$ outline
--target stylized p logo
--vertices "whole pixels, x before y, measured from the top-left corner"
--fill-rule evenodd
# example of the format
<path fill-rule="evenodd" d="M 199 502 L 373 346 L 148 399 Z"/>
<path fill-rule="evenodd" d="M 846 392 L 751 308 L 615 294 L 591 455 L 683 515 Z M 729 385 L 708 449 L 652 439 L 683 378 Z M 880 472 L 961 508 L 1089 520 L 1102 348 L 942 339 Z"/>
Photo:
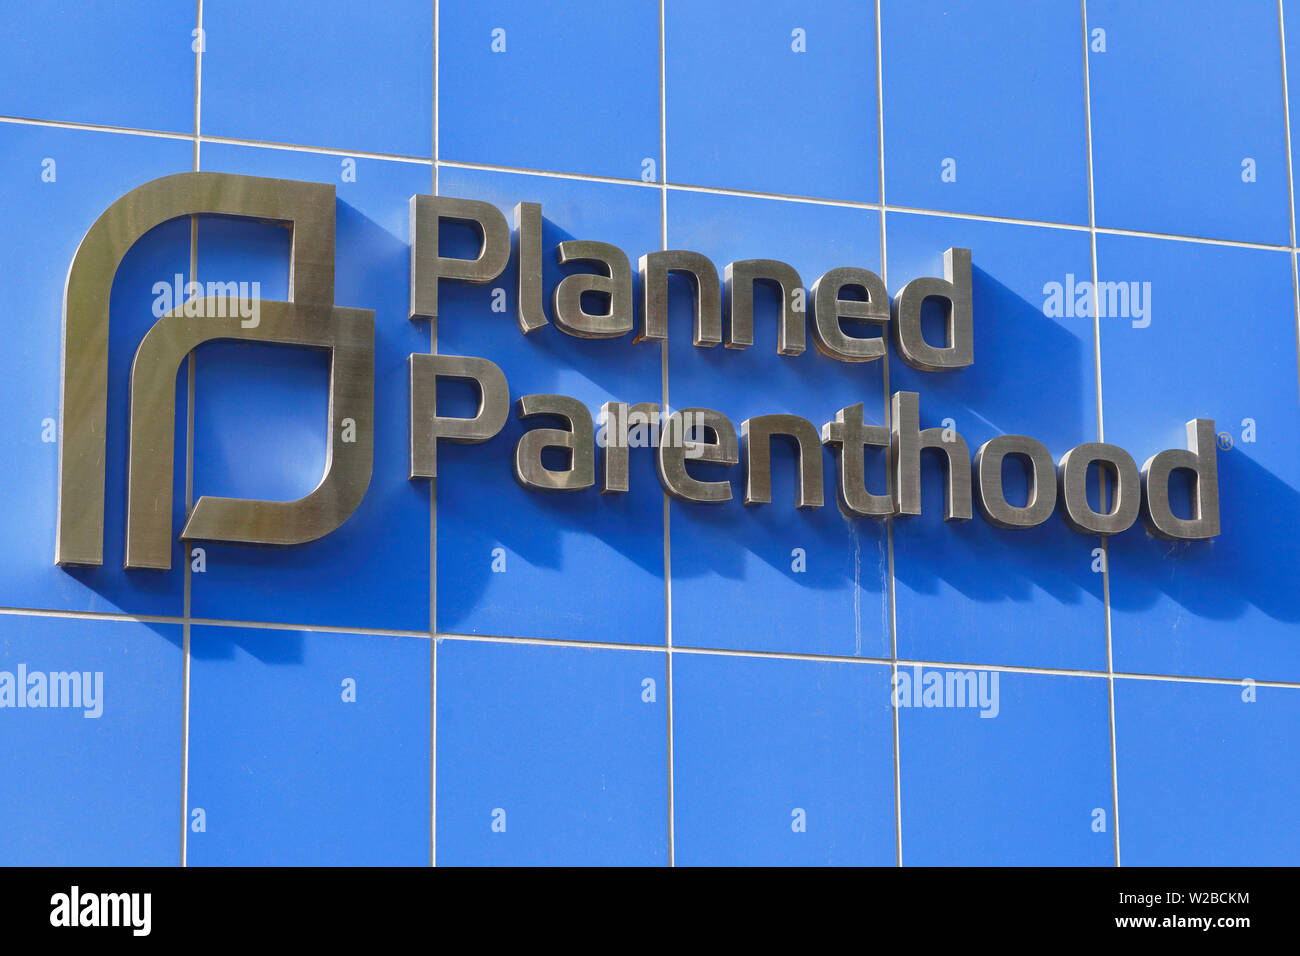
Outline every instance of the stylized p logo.
<path fill-rule="evenodd" d="M 136 188 L 109 207 L 90 228 L 74 256 L 65 287 L 56 565 L 102 565 L 105 486 L 109 294 L 118 265 L 138 238 L 162 222 L 195 214 L 234 216 L 285 224 L 293 231 L 288 302 L 260 302 L 261 320 L 255 328 L 243 328 L 237 303 L 209 297 L 198 310 L 177 308 L 160 319 L 143 338 L 133 360 L 130 389 L 130 437 L 125 557 L 126 568 L 170 569 L 175 379 L 181 360 L 200 343 L 218 339 L 257 341 L 330 350 L 331 362 L 327 456 L 324 475 L 315 490 L 295 502 L 199 497 L 180 538 L 287 546 L 315 540 L 338 528 L 355 510 L 369 486 L 373 457 L 374 315 L 372 311 L 334 307 L 334 186 L 227 174 L 192 172 L 160 178 Z M 355 421 L 356 441 L 336 442 L 337 424 L 346 417 Z"/>

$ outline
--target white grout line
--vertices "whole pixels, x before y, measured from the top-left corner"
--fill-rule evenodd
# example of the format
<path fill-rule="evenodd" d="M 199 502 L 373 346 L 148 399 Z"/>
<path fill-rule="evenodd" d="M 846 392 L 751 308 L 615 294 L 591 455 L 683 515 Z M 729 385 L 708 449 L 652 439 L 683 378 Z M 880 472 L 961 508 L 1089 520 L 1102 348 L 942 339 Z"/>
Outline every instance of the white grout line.
<path fill-rule="evenodd" d="M 675 846 L 675 792 L 674 737 L 673 656 L 671 565 L 670 497 L 662 492 L 665 639 L 667 800 L 667 863 L 670 868 L 676 865 Z M 664 0 L 659 0 L 658 9 L 659 47 L 659 99 L 660 143 L 659 172 L 661 249 L 668 250 L 666 142 L 666 21 Z M 660 343 L 661 356 L 661 414 L 667 414 L 669 407 L 669 361 L 668 342 Z"/>
<path fill-rule="evenodd" d="M 182 661 L 182 726 L 180 867 L 188 866 L 190 720 L 192 647 L 191 643 L 192 571 L 188 544 L 183 548 Z M 194 470 L 194 431 L 197 363 L 195 352 L 191 350 L 186 359 L 186 377 L 187 399 L 185 466 L 185 506 L 187 518 L 193 508 Z M 201 153 L 201 106 L 202 54 L 205 44 L 203 29 L 203 0 L 196 0 L 196 25 L 195 48 L 192 168 L 199 172 Z M 199 216 L 190 216 L 190 281 L 198 282 L 197 254 Z"/>
<path fill-rule="evenodd" d="M 1299 252 L 1298 246 L 1178 234 L 1020 218 L 876 203 L 735 189 L 671 182 L 647 182 L 635 179 L 464 161 L 458 161 L 378 152 L 204 135 L 198 136 L 201 143 L 244 146 L 491 172 L 593 182 L 644 188 L 673 190 L 847 208 L 871 209 L 886 212 L 1111 235 L 1155 239 L 1268 251 Z M 0 124 L 28 125 L 191 141 L 195 138 L 189 134 L 0 115 Z"/>
<path fill-rule="evenodd" d="M 1042 220 L 1038 220 L 927 208 L 885 204 L 882 211 L 929 217 L 945 218 L 1010 225 L 1050 228 L 1064 231 L 1089 232 L 1089 227 L 1084 224 L 1074 224 Z M 883 208 L 878 204 L 867 204 L 869 208 Z"/>
<path fill-rule="evenodd" d="M 12 116 L 0 116 L 0 123 L 56 128 L 80 131 L 112 133 L 192 142 L 195 138 L 192 132 L 184 133 L 93 124 Z"/>
<path fill-rule="evenodd" d="M 429 589 L 430 673 L 430 780 L 429 867 L 436 867 L 437 801 L 437 664 L 438 641 L 437 636 L 437 477 L 430 479 L 429 499 L 430 503 L 430 539 L 429 546 L 430 574 Z M 433 195 L 438 195 L 439 185 L 438 170 L 439 136 L 439 8 L 437 0 L 432 0 L 432 31 L 433 55 L 432 78 L 432 105 L 431 182 Z M 430 320 L 430 353 L 437 354 L 438 349 L 437 318 Z"/>
<path fill-rule="evenodd" d="M 661 184 L 657 181 L 647 181 L 617 177 L 612 177 L 552 170 L 542 170 L 524 167 L 448 160 L 441 159 L 437 162 L 441 167 L 478 171 L 520 175 L 524 175 L 626 186 L 648 189 L 661 189 Z"/>
<path fill-rule="evenodd" d="M 1295 246 L 1262 243 L 1206 237 L 1201 237 L 1098 226 L 1091 230 L 1096 234 L 1127 237 L 1155 239 L 1191 243 L 1268 251 L 1285 252 L 1293 251 Z M 1033 225 L 1051 225 L 1046 223 Z"/>
<path fill-rule="evenodd" d="M 1290 117 L 1285 36 L 1285 26 L 1282 0 L 1278 0 L 1278 16 L 1282 74 L 1283 105 L 1285 132 L 1289 218 L 1294 307 L 1296 320 L 1297 344 L 1297 367 L 1300 372 L 1300 275 L 1297 274 L 1295 196 Z M 1300 388 L 1300 375 L 1298 375 L 1298 388 Z"/>
<path fill-rule="evenodd" d="M 887 282 L 886 202 L 885 179 L 883 100 L 883 51 L 880 0 L 875 0 L 874 9 L 877 71 L 876 76 L 877 98 L 878 168 L 878 203 L 881 279 Z M 891 681 L 890 686 L 891 702 L 896 687 L 898 670 L 894 538 L 894 522 L 891 516 L 886 519 L 887 574 L 887 601 L 890 648 Z M 902 867 L 901 786 L 901 758 L 899 708 L 891 707 L 891 727 L 894 800 L 895 866 Z M 885 427 L 891 427 L 892 410 L 890 396 L 889 353 L 887 348 L 882 368 L 884 417 Z M 887 491 L 893 493 L 892 467 L 887 472 Z"/>
<path fill-rule="evenodd" d="M 529 637 L 439 631 L 431 635 L 428 631 L 246 621 L 227 619 L 191 618 L 191 626 L 218 627 L 371 637 L 388 637 L 566 647 L 594 650 L 645 652 L 665 652 L 663 644 L 640 644 L 559 638 Z M 895 663 L 889 658 L 675 645 L 672 653 L 712 656 L 727 656 L 822 663 L 885 664 Z M 183 617 L 100 612 L 82 612 L 3 607 L 0 616 L 48 618 L 126 624 L 155 624 L 181 626 Z M 1112 676 L 1106 671 L 1077 668 L 1050 668 L 1025 665 L 983 663 L 974 661 L 946 661 L 899 659 L 897 663 L 904 666 L 918 665 L 943 669 L 984 670 L 1026 674 L 1100 678 Z M 1248 678 L 1255 686 L 1300 690 L 1300 681 L 1271 680 L 1245 676 L 1225 677 L 1137 672 L 1113 672 L 1115 678 L 1190 683 L 1203 683 L 1240 686 Z"/>
<path fill-rule="evenodd" d="M 192 585 L 192 572 L 187 545 L 182 551 L 183 557 L 182 691 L 181 817 L 180 866 L 187 866 L 188 844 L 188 777 L 190 721 L 191 657 L 191 628 L 190 624 Z M 193 448 L 196 362 L 192 351 L 187 357 L 187 402 L 185 488 L 186 513 L 188 517 L 193 505 Z M 191 217 L 191 248 L 190 265 L 191 281 L 197 281 L 197 217 Z"/>
<path fill-rule="evenodd" d="M 880 210 L 880 203 L 775 193 L 744 189 L 677 183 L 668 183 L 669 187 L 679 191 L 733 197 L 792 202 L 808 205 L 827 206 L 843 208 Z"/>
<path fill-rule="evenodd" d="M 201 135 L 201 140 L 207 143 L 250 147 L 356 158 L 379 160 L 418 165 L 433 165 L 434 161 L 430 158 L 368 151 L 348 150 L 333 147 L 313 146 L 261 141 L 234 137 L 224 137 Z"/>
<path fill-rule="evenodd" d="M 1113 836 L 1114 866 L 1120 867 L 1119 802 L 1113 656 L 1113 634 L 1110 601 L 1110 578 L 1108 538 L 1103 536 L 1101 540 L 1102 555 L 1103 615 L 1106 654 L 1108 702 L 1108 728 L 1111 770 L 1112 808 L 1111 828 Z M 1095 209 L 1094 165 L 1091 114 L 1089 43 L 1086 0 L 1080 0 L 1084 89 L 1091 274 L 1094 289 L 1099 279 Z M 1104 443 L 1104 421 L 1102 389 L 1100 330 L 1100 316 L 1093 302 L 1094 360 L 1098 441 Z M 1105 499 L 1105 477 L 1099 474 L 1103 504 Z"/>

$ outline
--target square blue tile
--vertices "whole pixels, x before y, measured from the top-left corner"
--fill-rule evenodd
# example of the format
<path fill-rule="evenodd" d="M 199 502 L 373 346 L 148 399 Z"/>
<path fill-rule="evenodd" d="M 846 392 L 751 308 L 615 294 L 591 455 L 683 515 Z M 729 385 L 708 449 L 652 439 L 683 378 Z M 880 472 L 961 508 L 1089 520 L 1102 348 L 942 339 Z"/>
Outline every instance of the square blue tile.
<path fill-rule="evenodd" d="M 899 708 L 903 865 L 934 866 L 975 865 L 1114 866 L 1108 696 L 1106 679 L 984 671 L 984 701 L 996 700 L 996 707 L 955 706 L 967 687 L 958 677 L 972 672 L 923 669 L 921 704 Z M 943 706 L 924 706 L 928 674 L 941 675 Z M 900 666 L 900 695 L 915 694 L 915 668 Z"/>
<path fill-rule="evenodd" d="M 5 745 L 0 751 L 0 814 L 6 823 L 0 865 L 161 866 L 179 863 L 183 724 L 181 626 L 129 622 L 2 615 L 0 623 L 0 717 Z M 64 697 L 60 683 L 59 707 L 13 709 L 8 693 L 16 691 L 20 667 L 26 669 L 28 702 L 39 700 L 35 674 L 66 673 L 81 674 L 81 697 L 71 682 Z"/>
<path fill-rule="evenodd" d="M 656 0 L 632 0 L 614 5 L 594 0 L 558 0 L 543 6 L 523 0 L 444 0 L 439 7 L 439 159 L 633 179 L 657 179 L 660 156 L 659 12 Z"/>
<path fill-rule="evenodd" d="M 1115 0 L 1095 0 L 1087 5 L 1089 30 L 1104 29 L 1106 52 L 1089 52 L 1096 222 L 1103 227 L 1280 244 L 1289 244 L 1288 182 L 1277 4 L 1271 0 L 1251 0 L 1226 6 L 1207 0 L 1170 4 L 1133 4 Z M 1246 181 L 1248 159 L 1254 181 Z"/>
<path fill-rule="evenodd" d="M 1112 624 L 1115 668 L 1119 671 L 1286 680 L 1300 680 L 1299 609 L 1295 600 L 1295 569 L 1300 563 L 1300 421 L 1297 417 L 1296 329 L 1291 264 L 1286 253 L 1152 239 L 1100 236 L 1097 241 L 1101 281 L 1151 282 L 1150 324 L 1141 328 L 1125 317 L 1101 319 L 1101 362 L 1106 438 L 1129 451 L 1139 466 L 1151 455 L 1166 448 L 1186 448 L 1184 422 L 1197 417 L 1213 419 L 1221 441 L 1217 454 L 1221 535 L 1208 541 L 1171 542 L 1150 538 L 1140 523 L 1110 542 Z M 1233 290 L 1231 323 L 1206 307 L 1193 276 L 1214 276 L 1217 287 Z M 1190 513 L 1185 483 L 1173 481 L 1176 514 Z"/>
<path fill-rule="evenodd" d="M 427 638 L 195 626 L 191 638 L 188 864 L 195 865 L 427 865 L 430 827 L 430 644 Z"/>
<path fill-rule="evenodd" d="M 203 152 L 204 169 L 336 184 L 336 305 L 375 311 L 375 427 L 372 478 L 363 501 L 339 529 L 312 543 L 277 550 L 206 542 L 206 571 L 192 575 L 192 613 L 199 618 L 428 631 L 429 627 L 429 494 L 426 484 L 407 480 L 408 355 L 429 350 L 429 330 L 407 319 L 409 273 L 408 200 L 412 194 L 429 192 L 431 172 L 426 165 L 357 159 L 354 181 L 343 181 L 344 158 L 298 151 L 208 145 Z M 329 359 L 322 351 L 245 343 L 206 343 L 196 351 L 194 494 L 289 500 L 305 495 L 320 481 L 325 465 Z M 259 281 L 264 299 L 283 300 L 287 292 L 289 231 L 265 224 L 206 218 L 200 224 L 198 244 L 199 277 L 205 281 Z"/>
<path fill-rule="evenodd" d="M 943 275 L 943 251 L 951 246 L 971 249 L 975 362 L 967 368 L 941 372 L 917 371 L 890 354 L 890 389 L 918 392 L 921 427 L 952 427 L 965 441 L 972 459 L 983 442 L 1002 434 L 1027 435 L 1045 444 L 1055 460 L 1075 445 L 1097 439 L 1093 322 L 1087 315 L 1049 314 L 1049 286 L 1090 280 L 1091 258 L 1087 232 L 916 215 L 890 213 L 886 223 L 890 290 L 895 293 L 914 277 Z M 894 519 L 895 595 L 899 657 L 911 659 L 1105 670 L 1105 628 L 1102 575 L 1091 570 L 1100 539 L 1070 531 L 1057 513 L 1034 529 L 998 529 L 976 511 L 969 521 L 944 521 L 944 470 L 936 453 L 922 455 L 922 515 Z M 1010 464 L 1003 470 L 1007 501 L 1023 502 L 1029 492 L 1023 470 Z"/>
<path fill-rule="evenodd" d="M 54 440 L 59 419 L 63 300 L 66 277 L 79 243 L 96 219 L 117 199 L 150 180 L 191 168 L 189 143 L 146 137 L 0 123 L 0 173 L 7 178 L 4 229 L 0 249 L 8 266 L 0 276 L 0 291 L 11 310 L 5 326 L 9 344 L 1 361 L 0 394 L 9 412 L 1 426 L 9 466 L 0 475 L 0 495 L 8 504 L 0 513 L 0 535 L 14 545 L 0 553 L 0 603 L 5 606 L 179 616 L 183 609 L 183 574 L 123 570 L 129 382 L 130 366 L 139 342 L 153 323 L 154 283 L 189 271 L 190 225 L 182 219 L 167 223 L 144 235 L 122 261 L 111 289 L 102 290 L 110 302 L 104 563 L 98 568 L 61 569 L 53 564 L 57 509 L 58 443 Z M 178 376 L 176 446 L 183 463 L 186 388 L 184 371 Z M 174 493 L 173 526 L 178 532 L 184 512 L 184 468 L 178 468 Z M 174 563 L 179 561 L 180 547 L 173 547 Z M 41 178 L 48 169 L 53 181 Z"/>
<path fill-rule="evenodd" d="M 722 0 L 672 0 L 665 4 L 667 159 L 671 182 L 866 202 L 878 201 L 879 188 L 875 40 L 873 6 L 846 0 L 805 7 L 775 0 L 741 6 Z"/>
<path fill-rule="evenodd" d="M 888 666 L 864 663 L 818 662 L 691 654 L 673 655 L 675 862 L 681 865 L 892 865 L 895 860 L 893 762 Z"/>
<path fill-rule="evenodd" d="M 1300 780 L 1292 756 L 1300 722 L 1300 692 L 1293 688 L 1253 687 L 1147 680 L 1117 680 L 1115 690 L 1121 853 L 1124 866 L 1294 866 L 1300 859 L 1300 833 L 1294 825 L 1294 808 L 1300 800 Z"/>
<path fill-rule="evenodd" d="M 821 509 L 796 510 L 796 454 L 786 441 L 772 442 L 772 502 L 744 506 L 744 467 L 693 466 L 702 479 L 732 481 L 733 500 L 717 505 L 673 501 L 670 508 L 674 644 L 694 646 L 877 657 L 889 656 L 885 530 L 883 521 L 846 518 L 837 507 L 834 455 L 821 449 L 825 505 Z M 883 362 L 843 363 L 820 354 L 809 330 L 804 354 L 784 357 L 775 351 L 780 303 L 775 289 L 755 284 L 754 344 L 746 349 L 696 348 L 692 343 L 693 304 L 684 280 L 670 298 L 668 391 L 672 408 L 707 407 L 724 413 L 739 433 L 744 418 L 786 412 L 808 419 L 818 431 L 844 407 L 862 402 L 865 422 L 884 423 Z M 845 265 L 879 271 L 879 221 L 874 211 L 808 203 L 671 190 L 668 197 L 668 247 L 695 250 L 711 258 L 721 277 L 728 262 L 750 258 L 776 258 L 796 268 L 806 291 L 824 271 Z M 879 495 L 886 490 L 886 452 L 868 452 L 869 488 Z"/>
<path fill-rule="evenodd" d="M 883 0 L 881 7 L 885 175 L 885 199 L 891 205 L 1047 221 L 1088 223 L 1086 116 L 1079 4 L 1065 0 L 1014 0 L 991 5 L 970 0 Z"/>
<path fill-rule="evenodd" d="M 511 455 L 526 426 L 512 411 L 498 436 L 481 445 L 440 444 L 437 488 L 438 630 L 446 632 L 652 644 L 664 644 L 663 495 L 655 474 L 651 449 L 631 449 L 629 493 L 603 496 L 595 487 L 576 492 L 548 493 L 521 488 L 512 476 Z M 654 345 L 633 343 L 631 335 L 605 340 L 582 339 L 563 333 L 552 323 L 524 337 L 515 323 L 517 255 L 498 279 L 483 285 L 443 282 L 439 299 L 438 350 L 441 354 L 478 356 L 496 363 L 506 375 L 513 401 L 526 394 L 557 393 L 581 400 L 596 421 L 604 401 L 659 402 L 661 394 L 661 355 Z M 590 270 L 582 262 L 561 268 L 555 263 L 554 245 L 566 239 L 593 239 L 614 244 L 626 253 L 634 269 L 638 255 L 659 247 L 659 191 L 643 187 L 465 170 L 443 170 L 440 193 L 492 202 L 509 217 L 516 201 L 541 202 L 543 218 L 543 300 L 549 317 L 552 290 L 563 274 Z M 439 414 L 471 417 L 477 408 L 475 391 L 467 386 L 440 397 Z M 478 248 L 463 241 L 473 230 L 448 231 L 448 255 L 472 256 Z M 505 312 L 491 308 L 496 289 L 503 289 Z"/>
<path fill-rule="evenodd" d="M 665 661 L 663 653 L 448 640 L 439 640 L 437 650 L 437 863 L 444 865 L 662 865 L 667 862 L 667 750 Z"/>
<path fill-rule="evenodd" d="M 433 6 L 423 0 L 397 0 L 384 4 L 381 12 L 370 6 L 334 0 L 306 8 L 259 3 L 255 0 L 205 0 L 204 13 L 207 47 L 203 58 L 201 131 L 207 135 L 421 157 L 432 156 Z"/>
<path fill-rule="evenodd" d="M 1286 91 L 1290 90 L 1292 81 L 1300 85 L 1300 6 L 1292 0 L 1282 0 L 1282 25 L 1285 41 L 1285 62 L 1287 78 Z M 1295 98 L 1288 97 L 1290 131 L 1291 129 L 1292 185 L 1295 180 L 1295 171 L 1297 164 L 1297 144 L 1300 140 L 1300 103 Z"/>
<path fill-rule="evenodd" d="M 48 0 L 7 4 L 0 16 L 0 115 L 186 133 L 194 132 L 196 4 L 168 0 L 140 0 L 130 3 L 61 3 Z"/>

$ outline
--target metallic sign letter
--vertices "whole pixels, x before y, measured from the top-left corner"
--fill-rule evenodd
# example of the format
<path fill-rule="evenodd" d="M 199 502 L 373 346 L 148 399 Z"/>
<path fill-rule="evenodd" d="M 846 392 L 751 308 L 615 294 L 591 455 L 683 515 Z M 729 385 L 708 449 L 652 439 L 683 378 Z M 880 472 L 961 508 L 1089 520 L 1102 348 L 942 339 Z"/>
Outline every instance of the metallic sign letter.
<path fill-rule="evenodd" d="M 969 249 L 949 248 L 944 254 L 944 279 L 928 277 L 914 279 L 906 284 L 894 298 L 893 307 L 895 347 L 906 363 L 919 370 L 934 371 L 966 367 L 973 363 L 973 326 L 971 270 L 971 254 Z M 947 301 L 947 331 L 945 347 L 935 347 L 928 344 L 922 335 L 921 313 L 924 300 L 931 297 L 940 298 Z"/>
<path fill-rule="evenodd" d="M 516 403 L 516 413 L 520 419 L 542 416 L 554 416 L 566 420 L 567 429 L 539 428 L 526 431 L 516 445 L 513 458 L 513 472 L 518 483 L 525 488 L 549 491 L 578 491 L 594 485 L 594 431 L 591 417 L 585 405 L 571 397 L 546 394 L 521 396 Z M 570 467 L 562 471 L 549 470 L 542 464 L 542 451 L 548 446 L 568 449 L 570 453 Z"/>
<path fill-rule="evenodd" d="M 732 500 L 732 490 L 730 480 L 709 481 L 697 480 L 688 473 L 686 466 L 688 447 L 692 461 L 733 466 L 739 461 L 738 444 L 735 430 L 730 420 L 715 410 L 699 407 L 683 409 L 670 415 L 662 428 L 656 460 L 657 471 L 662 485 L 669 494 L 683 502 L 720 503 Z M 713 433 L 713 441 L 706 441 L 699 432 L 700 428 Z M 688 421 L 692 427 L 689 442 L 686 436 Z"/>
<path fill-rule="evenodd" d="M 811 422 L 797 416 L 786 414 L 770 414 L 743 420 L 741 428 L 745 462 L 745 483 L 744 504 L 771 503 L 771 477 L 770 444 L 772 436 L 778 435 L 791 441 L 797 447 L 799 468 L 795 507 L 802 509 L 818 508 L 824 505 L 822 450 L 818 432 Z"/>
<path fill-rule="evenodd" d="M 331 357 L 326 463 L 323 477 L 311 493 L 294 501 L 248 500 L 201 495 L 179 537 L 256 544 L 291 545 L 316 540 L 338 528 L 361 502 L 371 480 L 373 452 L 374 315 L 372 311 L 277 302 L 261 302 L 261 321 L 255 329 L 242 328 L 237 301 L 209 297 L 202 302 L 203 315 L 187 316 L 179 309 L 160 319 L 142 339 L 131 368 L 128 485 L 125 566 L 168 570 L 171 565 L 171 527 L 176 376 L 181 362 L 198 344 L 219 339 L 264 342 L 329 350 Z M 355 421 L 356 442 L 336 441 L 337 425 L 346 417 Z"/>
<path fill-rule="evenodd" d="M 886 344 L 883 337 L 864 338 L 845 334 L 840 319 L 847 318 L 884 327 L 890 320 L 890 301 L 883 281 L 875 273 L 859 268 L 844 267 L 829 270 L 814 283 L 811 291 L 814 339 L 818 352 L 844 362 L 865 362 L 877 359 L 885 354 Z M 860 287 L 866 294 L 866 301 L 839 299 L 839 293 L 845 286 Z"/>
<path fill-rule="evenodd" d="M 882 517 L 894 514 L 894 502 L 891 494 L 876 495 L 866 490 L 864 449 L 868 447 L 889 448 L 891 444 L 890 430 L 884 426 L 864 425 L 862 402 L 837 411 L 836 419 L 823 425 L 822 442 L 833 450 L 837 464 L 837 490 L 840 507 L 848 514 L 860 517 Z"/>
<path fill-rule="evenodd" d="M 273 308 L 275 330 L 242 328 L 237 321 L 204 325 L 203 336 L 175 314 L 165 316 L 142 343 L 133 370 L 133 417 L 135 428 L 154 434 L 154 376 L 175 377 L 174 349 L 186 338 L 195 343 L 213 337 L 284 341 L 335 350 L 333 396 L 362 427 L 371 420 L 368 392 L 373 359 L 362 312 L 334 309 L 334 190 L 332 186 L 225 174 L 192 172 L 163 177 L 136 188 L 112 204 L 89 229 L 72 260 L 64 300 L 59 506 L 54 562 L 61 565 L 101 565 L 103 545 L 109 294 L 119 262 L 142 235 L 163 222 L 195 214 L 227 215 L 288 224 L 292 230 L 289 299 L 297 308 Z M 297 502 L 237 502 L 228 507 L 222 499 L 200 499 L 182 536 L 276 544 L 309 539 L 337 527 L 354 509 L 370 478 L 370 429 L 363 427 L 364 439 L 343 449 L 336 443 L 320 488 Z M 132 484 L 137 509 L 128 524 L 128 566 L 167 567 L 171 556 L 158 550 L 157 509 L 144 506 L 144 491 Z M 149 481 L 141 447 L 133 458 L 132 482 Z M 163 513 L 170 523 L 170 506 Z"/>
<path fill-rule="evenodd" d="M 1100 443 L 1084 443 L 1065 453 L 1058 462 L 1058 497 L 1062 506 L 1062 517 L 1071 528 L 1080 533 L 1102 535 L 1118 534 L 1131 526 L 1140 511 L 1141 483 L 1137 467 L 1130 455 L 1118 446 Z M 1089 467 L 1095 461 L 1113 480 L 1115 498 L 1111 512 L 1105 514 L 1094 511 L 1087 500 L 1086 486 Z"/>
<path fill-rule="evenodd" d="M 437 477 L 437 442 L 443 440 L 468 444 L 485 442 L 495 436 L 504 425 L 510 405 L 508 386 L 502 370 L 489 360 L 474 357 L 414 353 L 409 356 L 409 479 Z M 478 410 L 474 418 L 440 417 L 437 412 L 437 384 L 440 378 L 473 382 L 479 390 L 480 401 Z"/>
<path fill-rule="evenodd" d="M 901 391 L 892 396 L 892 456 L 897 515 L 919 515 L 921 510 L 920 456 L 923 449 L 934 449 L 944 454 L 946 468 L 945 521 L 972 518 L 971 499 L 971 461 L 967 445 L 960 435 L 953 433 L 951 441 L 943 441 L 943 428 L 919 429 L 918 393 Z"/>
<path fill-rule="evenodd" d="M 1187 450 L 1171 449 L 1161 452 L 1148 459 L 1140 471 L 1144 493 L 1142 513 L 1145 525 L 1153 536 L 1170 539 L 1202 539 L 1216 536 L 1220 531 L 1216 438 L 1213 419 L 1194 419 L 1186 423 Z M 1169 481 L 1172 471 L 1182 469 L 1194 475 L 1193 518 L 1185 519 L 1174 516 L 1169 503 Z"/>
<path fill-rule="evenodd" d="M 521 332 L 527 334 L 548 324 L 542 301 L 542 216 L 540 203 L 520 202 L 514 207 L 513 214 L 515 243 L 518 250 L 518 257 L 516 319 Z"/>
<path fill-rule="evenodd" d="M 660 407 L 658 403 L 640 403 L 630 406 L 621 402 L 606 402 L 602 407 L 602 435 L 604 435 L 600 492 L 604 494 L 626 493 L 629 489 L 629 428 L 640 429 L 647 439 L 647 444 L 657 443 Z"/>
<path fill-rule="evenodd" d="M 556 325 L 564 332 L 582 338 L 609 338 L 621 336 L 633 330 L 633 280 L 628 258 L 622 250 L 612 244 L 588 240 L 570 240 L 559 243 L 556 249 L 557 262 L 562 265 L 577 261 L 599 262 L 607 274 L 578 273 L 564 277 L 553 291 L 553 313 Z M 587 313 L 582 306 L 583 293 L 599 293 L 609 297 L 608 313 Z"/>
<path fill-rule="evenodd" d="M 639 262 L 642 298 L 642 331 L 636 341 L 662 342 L 667 340 L 668 276 L 671 272 L 685 273 L 691 277 L 694 297 L 695 313 L 693 344 L 697 347 L 710 347 L 722 342 L 721 295 L 717 269 L 708 258 L 698 253 L 685 250 L 668 250 L 648 253 L 641 256 Z"/>
<path fill-rule="evenodd" d="M 977 487 L 976 504 L 984 518 L 994 526 L 1007 529 L 1033 527 L 1046 521 L 1054 511 L 1057 495 L 1055 464 L 1048 450 L 1041 442 L 1025 436 L 1003 435 L 985 442 L 976 453 L 974 464 Z M 1003 460 L 1009 455 L 1019 458 L 1027 465 L 1028 493 L 1026 506 L 1014 506 L 1006 501 L 1002 481 Z"/>
<path fill-rule="evenodd" d="M 797 298 L 802 297 L 802 281 L 798 273 L 788 264 L 774 260 L 752 259 L 734 262 L 727 265 L 724 271 L 724 283 L 728 304 L 727 348 L 747 348 L 753 344 L 753 286 L 755 281 L 775 282 L 782 290 L 782 299 L 777 352 L 783 355 L 800 355 L 806 349 L 806 327 L 805 316 Z"/>
<path fill-rule="evenodd" d="M 474 200 L 413 194 L 410 200 L 410 234 L 412 238 L 410 257 L 410 319 L 437 319 L 439 279 L 449 279 L 479 284 L 490 282 L 501 274 L 509 260 L 510 251 L 509 230 L 502 213 L 490 203 Z M 439 255 L 439 229 L 441 220 L 467 221 L 477 225 L 482 238 L 479 254 L 474 260 Z"/>

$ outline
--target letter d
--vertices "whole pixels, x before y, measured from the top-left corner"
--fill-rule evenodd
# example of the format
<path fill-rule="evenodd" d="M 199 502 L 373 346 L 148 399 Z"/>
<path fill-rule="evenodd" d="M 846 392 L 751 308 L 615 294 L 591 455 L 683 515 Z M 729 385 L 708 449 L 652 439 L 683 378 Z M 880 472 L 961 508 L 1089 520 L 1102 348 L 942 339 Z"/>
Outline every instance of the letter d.
<path fill-rule="evenodd" d="M 1186 423 L 1187 450 L 1171 449 L 1160 452 L 1148 459 L 1141 469 L 1142 489 L 1142 517 L 1151 535 L 1167 539 L 1201 539 L 1214 537 L 1220 533 L 1219 499 L 1215 429 L 1213 420 L 1197 418 Z M 1174 470 L 1188 471 L 1194 475 L 1192 497 L 1193 513 L 1191 519 L 1180 518 L 1173 514 L 1169 499 L 1169 480 Z"/>

